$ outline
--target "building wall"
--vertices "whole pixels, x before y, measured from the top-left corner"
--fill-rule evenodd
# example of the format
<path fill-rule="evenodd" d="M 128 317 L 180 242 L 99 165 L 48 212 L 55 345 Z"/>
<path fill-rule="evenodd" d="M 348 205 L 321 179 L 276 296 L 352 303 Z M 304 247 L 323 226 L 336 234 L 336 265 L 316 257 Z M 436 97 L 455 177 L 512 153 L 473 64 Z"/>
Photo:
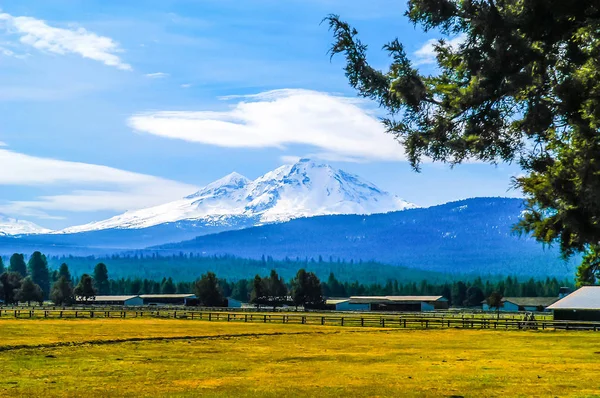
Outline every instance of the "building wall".
<path fill-rule="evenodd" d="M 370 304 L 352 304 L 349 302 L 344 302 L 336 305 L 336 310 L 341 311 L 370 311 Z"/>
<path fill-rule="evenodd" d="M 591 321 L 600 321 L 600 309 L 596 310 L 553 310 L 554 320 L 563 320 L 568 321 L 568 320 Z"/>
<path fill-rule="evenodd" d="M 232 298 L 228 298 L 228 303 L 227 307 L 230 308 L 240 308 L 242 307 L 242 303 L 239 301 Z"/>
<path fill-rule="evenodd" d="M 435 310 L 435 306 L 432 304 L 426 302 L 422 302 L 421 305 L 421 311 L 433 311 Z"/>
<path fill-rule="evenodd" d="M 520 311 L 518 306 L 514 304 L 509 302 L 505 302 L 503 306 L 500 308 L 500 312 L 516 312 Z M 496 308 L 490 308 L 487 303 L 484 303 L 482 307 L 483 311 L 496 311 Z"/>

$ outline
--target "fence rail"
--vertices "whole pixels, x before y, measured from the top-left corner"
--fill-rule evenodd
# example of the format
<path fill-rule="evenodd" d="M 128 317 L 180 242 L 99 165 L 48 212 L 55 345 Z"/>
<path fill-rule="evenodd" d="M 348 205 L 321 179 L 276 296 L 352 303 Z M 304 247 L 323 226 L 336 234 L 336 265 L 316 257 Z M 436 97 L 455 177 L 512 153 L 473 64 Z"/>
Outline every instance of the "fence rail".
<path fill-rule="evenodd" d="M 600 330 L 600 322 L 539 320 L 529 321 L 502 318 L 496 319 L 441 317 L 428 317 L 409 315 L 363 315 L 359 316 L 295 314 L 269 313 L 252 313 L 154 309 L 150 310 L 72 309 L 0 309 L 0 318 L 31 319 L 49 318 L 57 319 L 100 318 L 153 318 L 199 320 L 217 322 L 267 323 L 316 325 L 350 327 L 407 328 L 418 329 L 443 328 L 478 329 L 526 329 L 553 330 L 557 329 L 572 330 Z"/>

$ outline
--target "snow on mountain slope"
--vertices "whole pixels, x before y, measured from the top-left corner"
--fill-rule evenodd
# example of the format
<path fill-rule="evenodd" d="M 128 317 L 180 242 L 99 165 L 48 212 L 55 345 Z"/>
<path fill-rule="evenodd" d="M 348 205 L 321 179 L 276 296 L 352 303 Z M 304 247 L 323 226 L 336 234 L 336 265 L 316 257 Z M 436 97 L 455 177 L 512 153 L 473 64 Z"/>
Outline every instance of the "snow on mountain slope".
<path fill-rule="evenodd" d="M 74 233 L 110 229 L 140 229 L 167 223 L 182 221 L 197 222 L 202 225 L 227 225 L 240 218 L 256 218 L 258 223 L 265 223 L 286 221 L 294 218 L 335 214 L 370 214 L 401 210 L 417 206 L 380 189 L 356 176 L 333 168 L 327 165 L 317 164 L 307 159 L 302 159 L 295 164 L 282 166 L 252 181 L 237 173 L 233 173 L 204 187 L 199 191 L 183 199 L 150 208 L 127 212 L 104 221 L 68 228 L 59 233 Z"/>
<path fill-rule="evenodd" d="M 0 213 L 0 236 L 18 235 L 33 234 L 41 234 L 50 233 L 51 230 L 41 227 L 33 223 L 28 221 L 11 218 Z"/>

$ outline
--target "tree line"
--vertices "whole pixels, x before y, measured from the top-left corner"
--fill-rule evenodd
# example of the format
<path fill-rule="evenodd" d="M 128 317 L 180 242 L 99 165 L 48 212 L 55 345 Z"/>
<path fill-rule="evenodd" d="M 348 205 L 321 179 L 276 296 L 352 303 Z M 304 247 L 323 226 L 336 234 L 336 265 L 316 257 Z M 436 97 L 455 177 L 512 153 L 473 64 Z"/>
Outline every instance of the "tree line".
<path fill-rule="evenodd" d="M 90 274 L 85 273 L 79 277 L 72 276 L 68 265 L 63 262 L 57 270 L 51 270 L 45 255 L 36 251 L 25 261 L 24 255 L 16 253 L 11 256 L 7 268 L 0 257 L 0 297 L 5 303 L 30 302 L 41 302 L 49 299 L 57 305 L 68 305 L 78 301 L 90 300 L 98 295 L 179 294 L 196 294 L 200 304 L 207 306 L 225 306 L 227 297 L 261 306 L 277 307 L 286 304 L 317 308 L 324 304 L 324 297 L 374 296 L 395 295 L 440 295 L 446 297 L 452 306 L 478 306 L 495 292 L 505 297 L 555 297 L 562 286 L 573 288 L 572 283 L 551 278 L 521 281 L 511 276 L 494 281 L 485 281 L 480 277 L 467 281 L 433 283 L 423 279 L 420 283 L 401 281 L 389 279 L 386 284 L 374 283 L 367 284 L 356 281 L 340 281 L 332 272 L 323 283 L 317 275 L 302 268 L 287 282 L 274 269 L 266 276 L 257 275 L 251 279 L 228 280 L 217 276 L 214 272 L 208 271 L 195 281 L 174 281 L 172 277 L 164 277 L 159 280 L 136 278 L 110 278 L 108 268 L 104 262 L 97 263 Z"/>

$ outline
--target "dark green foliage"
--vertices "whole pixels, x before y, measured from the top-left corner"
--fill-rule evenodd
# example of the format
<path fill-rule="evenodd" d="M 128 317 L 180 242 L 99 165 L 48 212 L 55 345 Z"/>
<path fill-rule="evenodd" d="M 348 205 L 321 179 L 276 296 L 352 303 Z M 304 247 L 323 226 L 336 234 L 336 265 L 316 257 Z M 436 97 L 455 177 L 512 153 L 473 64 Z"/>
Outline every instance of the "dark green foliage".
<path fill-rule="evenodd" d="M 28 306 L 32 302 L 36 302 L 41 305 L 43 301 L 44 297 L 43 291 L 40 286 L 33 281 L 32 277 L 28 276 L 22 280 L 20 288 L 16 290 L 15 297 L 15 302 L 27 302 Z"/>
<path fill-rule="evenodd" d="M 65 276 L 60 276 L 58 280 L 53 284 L 50 295 L 50 299 L 57 305 L 71 305 L 74 301 L 74 293 L 72 285 L 70 278 L 66 278 Z"/>
<path fill-rule="evenodd" d="M 62 263 L 60 266 L 58 273 L 59 278 L 62 277 L 63 277 L 69 281 L 73 280 L 68 267 L 68 266 L 66 263 Z"/>
<path fill-rule="evenodd" d="M 496 308 L 497 314 L 499 319 L 499 312 L 501 307 L 503 307 L 503 295 L 499 292 L 494 290 L 486 300 L 487 303 L 490 308 Z"/>
<path fill-rule="evenodd" d="M 86 301 L 96 298 L 97 292 L 94 286 L 94 282 L 91 276 L 87 274 L 83 274 L 77 286 L 75 287 L 73 292 L 76 300 L 81 301 Z"/>
<path fill-rule="evenodd" d="M 323 306 L 324 302 L 321 283 L 317 276 L 311 272 L 307 272 L 303 269 L 300 269 L 295 277 L 291 282 L 292 289 L 291 292 L 291 296 L 293 303 L 297 306 L 302 306 L 306 308 L 319 308 Z"/>
<path fill-rule="evenodd" d="M 211 272 L 208 272 L 201 277 L 195 284 L 195 293 L 201 305 L 212 307 L 222 307 L 227 305 L 227 301 L 223 295 L 221 287 L 219 286 L 219 282 L 215 274 Z"/>
<path fill-rule="evenodd" d="M 39 252 L 40 251 L 35 251 L 29 259 L 28 266 L 29 274 L 33 282 L 39 286 L 42 290 L 44 298 L 47 298 L 50 292 L 50 273 L 46 256 Z"/>
<path fill-rule="evenodd" d="M 271 270 L 270 277 L 263 279 L 266 287 L 267 293 L 267 300 L 269 305 L 275 308 L 289 302 L 288 292 L 287 287 L 282 277 L 281 278 L 275 270 Z"/>
<path fill-rule="evenodd" d="M 472 286 L 467 289 L 466 294 L 466 298 L 464 304 L 465 306 L 472 307 L 477 306 L 481 306 L 481 305 L 485 298 L 483 290 L 477 286 Z"/>
<path fill-rule="evenodd" d="M 558 243 L 563 256 L 592 251 L 600 240 L 600 87 L 600 6 L 597 0 L 486 0 L 454 1 L 409 0 L 406 16 L 417 28 L 439 31 L 448 39 L 460 35 L 463 44 L 452 46 L 449 40 L 442 40 L 436 45 L 437 73 L 426 77 L 413 67 L 400 42 L 395 40 L 384 46 L 393 61 L 387 73 L 371 68 L 366 58 L 366 46 L 358 40 L 356 30 L 332 14 L 327 20 L 335 38 L 330 55 L 343 54 L 346 59 L 345 75 L 360 95 L 375 100 L 389 113 L 383 124 L 403 145 L 413 167 L 418 170 L 423 157 L 455 165 L 471 158 L 490 163 L 518 162 L 526 174 L 515 179 L 515 185 L 526 194 L 526 213 L 516 228 L 545 243 Z M 589 271 L 582 271 L 580 277 L 590 276 L 600 271 L 596 266 Z"/>
<path fill-rule="evenodd" d="M 19 288 L 20 290 L 22 277 L 20 273 L 14 272 L 6 272 L 0 275 L 0 283 L 2 286 L 2 299 L 5 303 L 10 304 L 15 303 L 16 299 L 15 296 Z"/>
<path fill-rule="evenodd" d="M 163 279 L 163 280 L 161 284 L 161 294 L 175 294 L 177 290 L 175 285 L 171 277 Z"/>
<path fill-rule="evenodd" d="M 4 274 L 2 273 L 6 272 L 5 266 L 3 260 L 3 259 L 0 255 L 0 274 Z"/>
<path fill-rule="evenodd" d="M 98 295 L 106 295 L 110 294 L 110 288 L 108 272 L 107 268 L 105 264 L 101 262 L 96 265 L 93 272 L 93 278 Z"/>
<path fill-rule="evenodd" d="M 255 305 L 258 307 L 267 303 L 268 301 L 268 288 L 266 282 L 258 275 L 256 275 L 253 281 L 251 294 L 250 297 L 250 303 Z"/>
<path fill-rule="evenodd" d="M 27 274 L 27 265 L 24 259 L 24 254 L 14 253 L 10 258 L 9 263 L 9 267 L 8 272 L 15 272 L 21 275 L 23 279 Z"/>

